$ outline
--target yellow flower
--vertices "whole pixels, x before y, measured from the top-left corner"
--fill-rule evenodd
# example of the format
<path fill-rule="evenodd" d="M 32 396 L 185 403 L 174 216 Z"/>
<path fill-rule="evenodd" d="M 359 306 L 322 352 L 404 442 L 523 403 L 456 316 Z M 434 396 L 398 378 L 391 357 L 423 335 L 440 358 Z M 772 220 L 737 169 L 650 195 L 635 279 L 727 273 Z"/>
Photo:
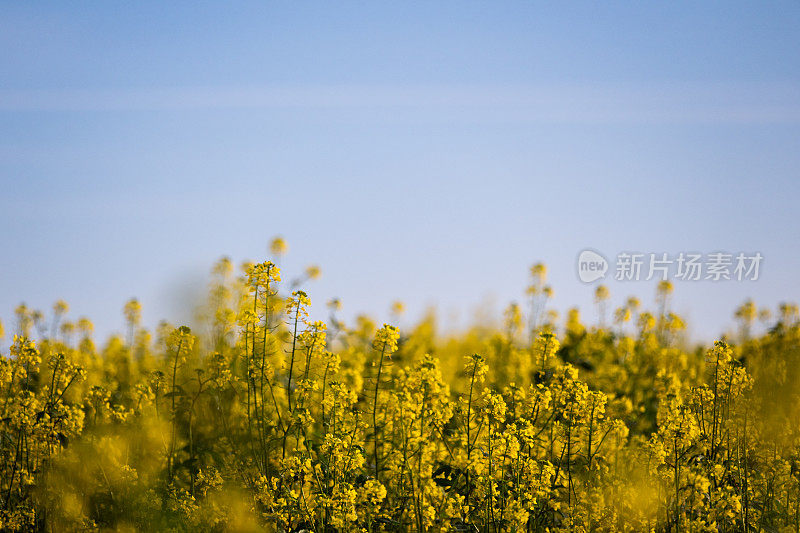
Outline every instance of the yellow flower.
<path fill-rule="evenodd" d="M 404 303 L 398 300 L 392 303 L 391 307 L 391 311 L 393 315 L 398 316 L 402 315 L 405 311 L 405 307 Z"/>
<path fill-rule="evenodd" d="M 288 250 L 288 244 L 283 238 L 278 236 L 272 239 L 270 243 L 270 252 L 275 256 L 282 256 L 286 254 Z"/>
<path fill-rule="evenodd" d="M 382 328 L 377 331 L 375 337 L 373 344 L 376 350 L 383 351 L 390 354 L 396 351 L 398 346 L 398 341 L 400 336 L 397 327 L 387 324 L 383 324 Z"/>
<path fill-rule="evenodd" d="M 306 278 L 311 280 L 315 280 L 319 278 L 321 274 L 321 270 L 319 266 L 315 265 L 311 265 L 305 268 L 305 274 Z"/>

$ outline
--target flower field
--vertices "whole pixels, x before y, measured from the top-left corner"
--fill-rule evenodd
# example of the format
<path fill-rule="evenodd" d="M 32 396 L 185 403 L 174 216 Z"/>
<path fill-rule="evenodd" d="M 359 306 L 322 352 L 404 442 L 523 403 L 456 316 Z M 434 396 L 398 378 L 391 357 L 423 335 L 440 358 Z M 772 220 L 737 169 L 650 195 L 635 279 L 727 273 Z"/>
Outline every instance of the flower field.
<path fill-rule="evenodd" d="M 440 332 L 432 315 L 405 331 L 363 316 L 349 324 L 337 317 L 338 301 L 329 302 L 326 322 L 310 320 L 311 301 L 301 282 L 285 284 L 275 263 L 245 264 L 238 270 L 225 258 L 214 267 L 208 297 L 191 328 L 163 323 L 153 332 L 141 327 L 141 305 L 133 299 L 124 307 L 125 335 L 95 341 L 89 319 L 71 319 L 67 304 L 59 301 L 47 315 L 19 305 L 0 345 L 0 528 L 4 531 L 274 531 L 289 532 L 484 531 L 800 531 L 800 330 L 797 307 L 788 303 L 771 312 L 746 301 L 735 313 L 740 332 L 709 346 L 693 348 L 684 338 L 685 322 L 670 310 L 671 284 L 659 284 L 656 309 L 646 310 L 633 298 L 596 324 L 585 323 L 576 309 L 561 318 L 549 309 L 545 266 L 533 266 L 523 304 L 509 306 L 501 318 L 457 332 Z M 595 296 L 603 318 L 609 290 L 599 285 Z"/>

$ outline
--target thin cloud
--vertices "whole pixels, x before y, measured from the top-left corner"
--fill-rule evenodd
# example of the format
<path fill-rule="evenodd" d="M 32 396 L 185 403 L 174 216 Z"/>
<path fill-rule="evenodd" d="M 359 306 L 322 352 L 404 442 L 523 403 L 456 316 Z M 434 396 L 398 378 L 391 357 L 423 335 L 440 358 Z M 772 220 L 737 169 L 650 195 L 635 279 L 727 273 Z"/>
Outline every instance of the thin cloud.
<path fill-rule="evenodd" d="M 219 109 L 288 110 L 401 110 L 412 118 L 449 121 L 454 120 L 593 123 L 800 123 L 800 84 L 684 83 L 659 84 L 511 85 L 497 86 L 475 85 L 434 85 L 384 86 L 374 85 L 206 87 L 186 87 L 114 90 L 68 90 L 0 91 L 0 112 L 100 112 L 210 110 Z"/>

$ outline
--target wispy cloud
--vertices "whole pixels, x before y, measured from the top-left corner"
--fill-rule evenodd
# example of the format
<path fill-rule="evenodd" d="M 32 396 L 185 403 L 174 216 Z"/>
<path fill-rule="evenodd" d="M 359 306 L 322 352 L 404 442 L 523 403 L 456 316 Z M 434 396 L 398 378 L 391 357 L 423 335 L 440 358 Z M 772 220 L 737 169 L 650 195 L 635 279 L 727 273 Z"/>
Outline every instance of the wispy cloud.
<path fill-rule="evenodd" d="M 404 86 L 368 85 L 201 87 L 183 87 L 115 90 L 68 90 L 0 91 L 0 112 L 94 112 L 235 109 L 274 110 L 280 109 L 399 110 L 435 120 L 459 119 L 594 123 L 612 122 L 639 123 L 800 123 L 800 84 L 726 83 L 606 84 L 539 85 L 410 85 Z"/>

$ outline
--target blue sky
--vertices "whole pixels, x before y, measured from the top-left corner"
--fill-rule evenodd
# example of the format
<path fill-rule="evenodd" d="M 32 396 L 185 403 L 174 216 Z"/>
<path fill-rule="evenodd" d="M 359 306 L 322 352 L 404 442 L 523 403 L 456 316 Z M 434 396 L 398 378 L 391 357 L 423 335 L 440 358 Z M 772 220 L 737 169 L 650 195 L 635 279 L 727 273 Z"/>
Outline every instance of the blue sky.
<path fill-rule="evenodd" d="M 283 263 L 289 277 L 311 262 L 321 265 L 323 277 L 307 287 L 317 310 L 333 295 L 342 298 L 347 317 L 363 311 L 386 321 L 390 302 L 400 297 L 410 308 L 406 325 L 435 303 L 447 323 L 467 322 L 481 302 L 521 300 L 530 263 L 548 262 L 558 310 L 578 304 L 593 321 L 592 286 L 580 283 L 575 272 L 576 255 L 587 246 L 612 257 L 619 252 L 762 252 L 764 261 L 758 282 L 677 283 L 673 305 L 690 319 L 695 337 L 711 338 L 732 325 L 732 309 L 748 296 L 765 306 L 798 299 L 800 229 L 796 206 L 800 191 L 800 6 L 797 2 L 624 3 L 445 2 L 241 3 L 4 3 L 0 6 L 0 317 L 8 323 L 18 302 L 46 310 L 59 297 L 72 304 L 71 316 L 89 315 L 101 336 L 122 328 L 121 307 L 130 296 L 141 298 L 147 326 L 163 318 L 180 322 L 216 258 L 263 260 L 271 237 L 281 233 L 291 244 Z M 651 302 L 654 282 L 612 282 L 612 305 L 634 293 Z"/>

